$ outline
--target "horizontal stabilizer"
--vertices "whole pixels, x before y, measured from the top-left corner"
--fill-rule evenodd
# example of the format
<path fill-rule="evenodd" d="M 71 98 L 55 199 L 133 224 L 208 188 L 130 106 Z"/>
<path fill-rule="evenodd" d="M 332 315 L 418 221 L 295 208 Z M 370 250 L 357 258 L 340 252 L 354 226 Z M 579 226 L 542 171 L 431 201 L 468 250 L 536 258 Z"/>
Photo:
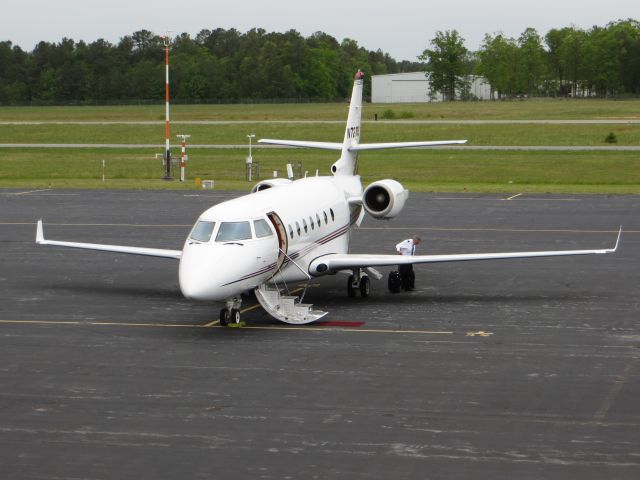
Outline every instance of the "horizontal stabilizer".
<path fill-rule="evenodd" d="M 356 152 L 360 151 L 375 150 L 399 148 L 409 148 L 430 147 L 447 145 L 458 144 L 465 144 L 468 140 L 452 140 L 450 141 L 429 141 L 407 142 L 380 143 L 358 144 L 349 147 L 349 151 Z"/>
<path fill-rule="evenodd" d="M 329 142 L 305 141 L 287 140 L 265 139 L 260 139 L 257 143 L 276 145 L 296 147 L 307 148 L 312 148 L 328 150 L 334 150 L 341 151 L 343 146 L 341 143 Z"/>
<path fill-rule="evenodd" d="M 410 148 L 431 147 L 458 144 L 465 144 L 468 140 L 452 140 L 450 141 L 429 141 L 407 142 L 376 143 L 360 144 L 355 144 L 347 148 L 348 151 L 353 152 L 399 148 Z M 264 144 L 278 145 L 305 148 L 311 148 L 340 151 L 343 147 L 343 144 L 332 142 L 301 141 L 293 140 L 261 139 L 257 142 Z"/>
<path fill-rule="evenodd" d="M 49 245 L 83 249 L 140 255 L 164 258 L 180 259 L 182 251 L 178 250 L 170 250 L 151 248 L 98 244 L 71 242 L 48 240 L 44 238 L 42 219 L 37 222 L 36 243 L 42 245 Z"/>

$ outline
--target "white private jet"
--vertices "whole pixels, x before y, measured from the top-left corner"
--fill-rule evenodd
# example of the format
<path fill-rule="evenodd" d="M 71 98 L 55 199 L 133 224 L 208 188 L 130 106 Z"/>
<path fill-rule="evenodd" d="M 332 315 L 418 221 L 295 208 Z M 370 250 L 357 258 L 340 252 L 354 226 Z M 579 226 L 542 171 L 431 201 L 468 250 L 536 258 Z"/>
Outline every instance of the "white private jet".
<path fill-rule="evenodd" d="M 36 243 L 41 244 L 168 258 L 179 260 L 179 285 L 184 296 L 189 299 L 204 301 L 225 301 L 227 306 L 220 311 L 220 323 L 239 322 L 242 294 L 253 290 L 258 301 L 272 317 L 290 324 L 306 324 L 317 320 L 327 314 L 301 302 L 301 298 L 283 294 L 287 283 L 305 281 L 312 278 L 344 271 L 351 272 L 347 286 L 350 297 L 358 290 L 363 298 L 369 295 L 370 283 L 368 273 L 379 279 L 383 276 L 372 267 L 427 263 L 597 254 L 605 254 L 617 251 L 621 229 L 614 249 L 405 256 L 349 253 L 349 240 L 353 228 L 360 225 L 366 212 L 376 219 L 390 219 L 399 214 L 408 198 L 408 191 L 397 181 L 390 179 L 376 181 L 363 189 L 357 170 L 358 153 L 367 150 L 461 144 L 467 140 L 363 144 L 359 143 L 364 75 L 359 70 L 355 78 L 344 139 L 341 143 L 262 139 L 260 143 L 300 147 L 307 147 L 341 151 L 340 157 L 331 167 L 332 176 L 318 176 L 294 180 L 277 178 L 259 182 L 247 195 L 215 205 L 201 214 L 185 242 L 182 250 L 172 250 L 45 240 L 41 220 L 37 223 Z"/>

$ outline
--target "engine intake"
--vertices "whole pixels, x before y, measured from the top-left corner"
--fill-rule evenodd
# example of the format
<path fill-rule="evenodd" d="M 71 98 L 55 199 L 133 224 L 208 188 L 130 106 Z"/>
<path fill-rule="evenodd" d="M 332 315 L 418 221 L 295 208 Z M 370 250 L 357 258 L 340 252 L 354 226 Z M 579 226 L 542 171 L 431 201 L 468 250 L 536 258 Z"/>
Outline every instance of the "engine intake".
<path fill-rule="evenodd" d="M 367 212 L 375 218 L 386 219 L 392 218 L 399 214 L 403 207 L 409 193 L 399 182 L 391 179 L 385 179 L 373 183 L 366 187 L 363 193 L 363 206 Z"/>
<path fill-rule="evenodd" d="M 258 183 L 252 188 L 251 193 L 255 193 L 259 191 L 292 183 L 292 181 L 288 179 L 280 178 L 274 178 L 272 179 L 264 180 Z"/>

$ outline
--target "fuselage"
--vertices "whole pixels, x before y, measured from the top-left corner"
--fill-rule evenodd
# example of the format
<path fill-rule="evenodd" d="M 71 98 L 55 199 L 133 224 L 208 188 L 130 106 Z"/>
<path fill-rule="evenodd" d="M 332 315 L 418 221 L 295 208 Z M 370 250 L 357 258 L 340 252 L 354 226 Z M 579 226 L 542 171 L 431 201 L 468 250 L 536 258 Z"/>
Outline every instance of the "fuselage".
<path fill-rule="evenodd" d="M 292 282 L 309 279 L 308 269 L 310 261 L 330 253 L 347 253 L 351 229 L 360 214 L 360 206 L 350 206 L 348 199 L 362 194 L 362 188 L 359 176 L 339 175 L 332 177 L 309 177 L 247 195 L 215 205 L 202 213 L 184 244 L 179 269 L 179 284 L 184 297 L 196 300 L 221 301 L 253 289 L 269 280 Z"/>

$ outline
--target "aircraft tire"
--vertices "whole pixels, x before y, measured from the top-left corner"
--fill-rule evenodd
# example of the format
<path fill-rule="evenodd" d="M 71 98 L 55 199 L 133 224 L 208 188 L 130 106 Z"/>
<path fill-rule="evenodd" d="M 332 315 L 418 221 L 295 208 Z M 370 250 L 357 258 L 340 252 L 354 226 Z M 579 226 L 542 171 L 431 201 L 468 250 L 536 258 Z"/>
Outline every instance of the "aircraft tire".
<path fill-rule="evenodd" d="M 368 276 L 363 276 L 360 281 L 359 287 L 360 293 L 362 298 L 366 298 L 369 296 L 370 290 L 370 280 Z"/>
<path fill-rule="evenodd" d="M 356 290 L 353 286 L 353 282 L 354 276 L 350 275 L 348 279 L 347 288 L 348 297 L 350 298 L 354 298 L 356 294 Z"/>
<path fill-rule="evenodd" d="M 236 309 L 231 309 L 230 311 L 229 318 L 230 316 L 229 321 L 236 324 L 240 324 L 241 317 L 240 312 L 240 310 Z"/>
<path fill-rule="evenodd" d="M 223 308 L 220 312 L 220 325 L 223 326 L 227 326 L 230 318 L 230 313 L 228 309 L 227 308 Z"/>

